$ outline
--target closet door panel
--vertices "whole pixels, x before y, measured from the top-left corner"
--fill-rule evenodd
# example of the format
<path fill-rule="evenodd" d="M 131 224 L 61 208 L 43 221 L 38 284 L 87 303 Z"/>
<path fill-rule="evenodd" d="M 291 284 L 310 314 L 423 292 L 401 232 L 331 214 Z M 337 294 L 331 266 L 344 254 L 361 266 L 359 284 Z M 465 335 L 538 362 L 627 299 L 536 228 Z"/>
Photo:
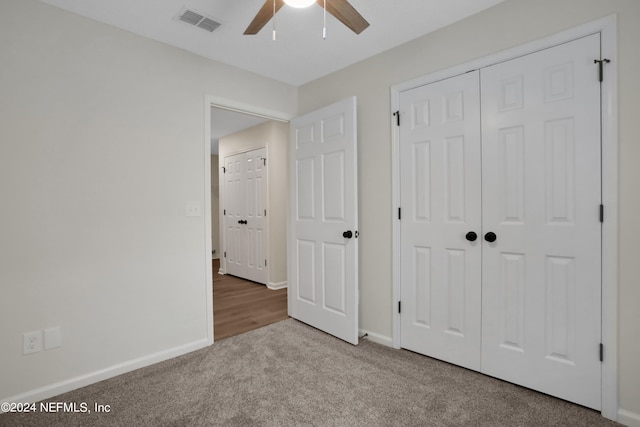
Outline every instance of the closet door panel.
<path fill-rule="evenodd" d="M 401 339 L 402 347 L 469 368 L 480 370 L 480 331 L 481 285 L 480 281 L 481 245 L 480 240 L 470 241 L 466 237 L 469 232 L 481 233 L 480 224 L 481 218 L 479 89 L 478 72 L 473 72 L 402 93 L 400 101 L 403 124 L 400 129 L 401 183 L 402 212 L 401 229 L 402 266 L 401 277 L 402 306 L 401 315 Z"/>
<path fill-rule="evenodd" d="M 599 57 L 599 35 L 594 35 L 481 70 L 483 170 L 483 233 L 493 232 L 497 238 L 494 243 L 483 242 L 482 372 L 596 409 L 600 408 L 600 280 L 601 226 L 599 212 L 601 190 L 600 163 L 600 91 L 597 66 L 592 61 Z"/>

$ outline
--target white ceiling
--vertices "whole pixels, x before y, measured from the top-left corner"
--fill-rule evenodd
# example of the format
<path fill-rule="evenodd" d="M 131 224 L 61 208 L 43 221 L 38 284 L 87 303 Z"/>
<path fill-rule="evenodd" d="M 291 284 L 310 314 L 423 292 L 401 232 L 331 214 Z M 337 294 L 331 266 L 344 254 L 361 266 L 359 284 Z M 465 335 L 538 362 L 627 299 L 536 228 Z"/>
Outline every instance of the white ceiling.
<path fill-rule="evenodd" d="M 223 137 L 257 125 L 270 120 L 262 117 L 219 108 L 213 107 L 211 109 L 211 150 L 212 154 L 218 154 L 218 147 L 219 139 Z"/>
<path fill-rule="evenodd" d="M 323 8 L 316 4 L 306 9 L 296 9 L 285 5 L 276 15 L 277 41 L 272 40 L 272 19 L 257 36 L 244 36 L 244 31 L 263 4 L 265 0 L 40 0 L 47 3 L 79 14 L 194 53 L 296 86 L 318 78 L 450 24 L 505 0 L 349 0 L 352 4 L 371 25 L 358 36 L 329 14 L 327 19 L 328 37 L 322 40 Z M 212 33 L 176 20 L 176 17 L 186 8 L 209 16 L 223 24 Z"/>
<path fill-rule="evenodd" d="M 306 83 L 438 29 L 497 4 L 505 0 L 350 0 L 350 2 L 371 25 L 358 36 L 332 16 L 327 14 L 327 39 L 322 40 L 323 10 L 317 3 L 306 9 L 296 9 L 285 5 L 276 15 L 277 41 L 272 40 L 273 19 L 256 36 L 244 36 L 244 31 L 266 0 L 40 0 L 46 3 L 78 14 L 194 53 L 210 59 L 231 65 L 296 86 Z M 219 138 L 256 125 L 265 120 L 254 116 L 212 108 L 212 153 L 218 153 L 217 142 Z M 186 8 L 212 18 L 222 24 L 212 33 L 176 20 Z"/>

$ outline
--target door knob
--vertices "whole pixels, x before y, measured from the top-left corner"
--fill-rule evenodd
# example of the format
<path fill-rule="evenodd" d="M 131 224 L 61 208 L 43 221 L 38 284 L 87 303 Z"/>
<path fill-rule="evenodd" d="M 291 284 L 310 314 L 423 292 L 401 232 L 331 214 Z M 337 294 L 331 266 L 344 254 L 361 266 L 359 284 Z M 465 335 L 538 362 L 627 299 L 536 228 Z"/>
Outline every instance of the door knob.
<path fill-rule="evenodd" d="M 241 224 L 246 224 L 249 223 L 245 220 L 239 220 L 238 223 Z"/>
<path fill-rule="evenodd" d="M 496 241 L 497 239 L 497 235 L 493 232 L 487 232 L 484 237 L 486 241 L 491 243 Z"/>
<path fill-rule="evenodd" d="M 471 242 L 475 241 L 477 238 L 478 237 L 476 233 L 472 231 L 469 231 L 465 236 L 466 239 Z"/>
<path fill-rule="evenodd" d="M 349 239 L 353 237 L 353 234 L 351 230 L 349 230 L 344 232 L 343 233 L 343 237 Z"/>

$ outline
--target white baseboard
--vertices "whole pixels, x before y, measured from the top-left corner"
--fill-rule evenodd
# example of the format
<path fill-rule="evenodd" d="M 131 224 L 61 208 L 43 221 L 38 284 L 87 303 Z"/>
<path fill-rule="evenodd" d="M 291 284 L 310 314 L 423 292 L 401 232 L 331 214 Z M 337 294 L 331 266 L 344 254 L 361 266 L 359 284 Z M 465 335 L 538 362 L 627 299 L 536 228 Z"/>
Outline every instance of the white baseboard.
<path fill-rule="evenodd" d="M 153 354 L 117 364 L 107 368 L 49 385 L 13 396 L 0 398 L 0 402 L 14 402 L 31 403 L 40 401 L 46 399 L 92 384 L 129 372 L 141 368 L 192 352 L 211 345 L 208 339 L 203 339 L 185 345 L 166 350 Z"/>
<path fill-rule="evenodd" d="M 283 289 L 288 287 L 287 281 L 283 281 L 283 282 L 274 283 L 272 282 L 268 282 L 267 287 L 272 290 L 276 290 Z"/>
<path fill-rule="evenodd" d="M 361 336 L 361 338 L 364 334 L 368 334 L 367 335 L 366 339 L 376 343 L 390 347 L 392 347 L 392 339 L 389 337 L 384 336 L 379 334 L 360 329 L 359 332 L 359 336 Z"/>
<path fill-rule="evenodd" d="M 640 414 L 635 413 L 622 409 L 618 410 L 617 422 L 630 427 L 640 427 Z"/>

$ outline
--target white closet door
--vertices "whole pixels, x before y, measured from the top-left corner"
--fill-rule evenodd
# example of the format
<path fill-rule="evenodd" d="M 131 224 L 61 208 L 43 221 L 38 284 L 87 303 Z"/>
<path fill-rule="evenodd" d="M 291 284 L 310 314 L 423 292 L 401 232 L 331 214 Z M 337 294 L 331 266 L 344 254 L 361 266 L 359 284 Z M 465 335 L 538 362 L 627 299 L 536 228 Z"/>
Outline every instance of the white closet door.
<path fill-rule="evenodd" d="M 402 208 L 401 229 L 402 254 L 401 261 L 401 347 L 476 370 L 480 370 L 481 278 L 481 185 L 479 95 L 479 77 L 476 71 L 401 93 L 400 98 L 400 109 L 402 124 L 400 131 L 401 187 Z"/>
<path fill-rule="evenodd" d="M 289 314 L 299 320 L 353 344 L 358 344 L 358 267 L 357 154 L 356 99 L 352 97 L 297 118 L 291 121 L 290 169 L 289 262 Z"/>
<path fill-rule="evenodd" d="M 224 213 L 225 245 L 225 273 L 228 274 L 243 277 L 245 273 L 244 268 L 247 262 L 246 255 L 246 244 L 244 228 L 242 223 L 246 210 L 246 199 L 244 195 L 246 191 L 246 166 L 244 153 L 232 156 L 226 157 L 224 161 L 225 166 L 224 175 L 225 190 Z"/>
<path fill-rule="evenodd" d="M 226 274 L 237 276 L 260 283 L 266 284 L 268 280 L 268 274 L 266 258 L 266 190 L 266 148 L 256 150 L 231 156 L 225 158 L 225 196 L 224 215 L 226 250 Z"/>
<path fill-rule="evenodd" d="M 267 179 L 266 170 L 267 166 L 266 155 L 266 149 L 263 148 L 246 153 L 246 203 L 245 229 L 247 246 L 246 251 L 246 277 L 255 282 L 266 284 L 268 280 L 267 269 L 266 246 L 267 242 L 266 235 L 267 225 L 266 220 L 267 210 L 266 205 Z"/>
<path fill-rule="evenodd" d="M 601 406 L 601 369 L 599 357 L 601 330 L 601 241 L 600 90 L 596 60 L 600 58 L 599 35 L 594 35 L 480 70 L 479 93 L 477 71 L 401 93 L 400 161 L 402 218 L 401 223 L 401 346 L 481 372 L 599 410 Z M 479 235 L 473 243 L 463 240 L 471 230 Z"/>
<path fill-rule="evenodd" d="M 601 408 L 599 347 L 601 336 L 601 224 L 598 216 L 601 198 L 600 153 L 600 90 L 597 67 L 593 61 L 600 58 L 599 34 L 584 38 L 481 70 L 483 169 L 483 233 L 496 233 L 495 243 L 483 242 L 482 372 L 596 409 Z"/>

